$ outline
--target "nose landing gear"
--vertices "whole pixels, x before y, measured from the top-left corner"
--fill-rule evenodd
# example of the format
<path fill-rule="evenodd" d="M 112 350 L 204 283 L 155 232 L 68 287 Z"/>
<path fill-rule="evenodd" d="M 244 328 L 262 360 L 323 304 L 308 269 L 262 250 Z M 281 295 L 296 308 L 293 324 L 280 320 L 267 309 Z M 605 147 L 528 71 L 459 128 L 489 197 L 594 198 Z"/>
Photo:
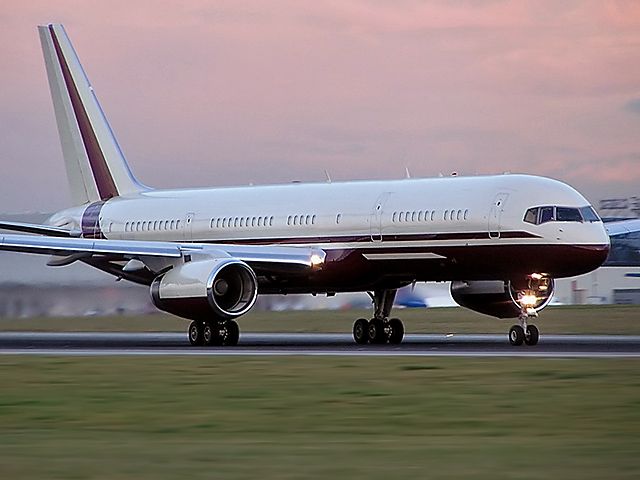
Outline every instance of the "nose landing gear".
<path fill-rule="evenodd" d="M 537 344 L 539 339 L 539 331 L 536 326 L 527 322 L 529 316 L 536 316 L 538 314 L 533 315 L 524 310 L 519 317 L 519 324 L 512 326 L 509 332 L 509 340 L 511 345 L 517 346 L 521 346 L 523 343 L 529 346 L 533 346 Z"/>

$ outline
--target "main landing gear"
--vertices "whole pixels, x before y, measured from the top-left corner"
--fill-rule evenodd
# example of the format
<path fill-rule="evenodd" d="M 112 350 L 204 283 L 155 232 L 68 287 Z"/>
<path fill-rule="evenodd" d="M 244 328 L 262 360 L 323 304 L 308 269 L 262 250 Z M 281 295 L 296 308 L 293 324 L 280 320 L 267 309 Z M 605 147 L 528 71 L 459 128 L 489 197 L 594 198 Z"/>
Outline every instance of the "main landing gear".
<path fill-rule="evenodd" d="M 539 330 L 535 325 L 526 323 L 530 314 L 523 312 L 519 317 L 519 324 L 512 326 L 509 332 L 509 340 L 511 345 L 517 346 L 521 346 L 523 343 L 529 346 L 533 346 L 537 344 L 539 339 Z"/>
<path fill-rule="evenodd" d="M 353 326 L 353 335 L 354 339 L 357 344 L 400 344 L 404 336 L 404 326 L 401 320 L 396 318 L 388 318 L 390 314 L 396 294 L 396 289 L 392 290 L 384 290 L 376 291 L 371 295 L 374 306 L 374 317 L 370 320 L 362 318 L 356 320 Z"/>
<path fill-rule="evenodd" d="M 188 333 L 190 344 L 194 346 L 234 346 L 238 344 L 239 336 L 239 325 L 233 320 L 215 320 L 213 321 L 193 321 L 189 327 Z"/>

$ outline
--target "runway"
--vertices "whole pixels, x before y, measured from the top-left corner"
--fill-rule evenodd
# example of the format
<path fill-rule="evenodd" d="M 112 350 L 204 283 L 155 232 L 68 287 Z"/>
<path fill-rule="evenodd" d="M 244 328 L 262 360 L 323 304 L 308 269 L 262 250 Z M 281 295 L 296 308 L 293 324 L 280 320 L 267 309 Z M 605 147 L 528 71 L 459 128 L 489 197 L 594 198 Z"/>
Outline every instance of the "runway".
<path fill-rule="evenodd" d="M 532 347 L 513 347 L 509 343 L 506 335 L 481 334 L 477 335 L 429 335 L 419 334 L 407 335 L 402 345 L 356 345 L 350 334 L 298 333 L 242 333 L 238 347 L 193 347 L 189 345 L 186 333 L 52 333 L 30 332 L 1 332 L 0 337 L 0 355 L 106 356 L 160 356 L 164 355 L 193 356 L 272 356 L 297 355 L 320 356 L 409 356 L 460 357 L 532 357 L 565 358 L 579 357 L 590 358 L 640 357 L 640 336 L 604 335 L 541 335 L 539 345 Z"/>

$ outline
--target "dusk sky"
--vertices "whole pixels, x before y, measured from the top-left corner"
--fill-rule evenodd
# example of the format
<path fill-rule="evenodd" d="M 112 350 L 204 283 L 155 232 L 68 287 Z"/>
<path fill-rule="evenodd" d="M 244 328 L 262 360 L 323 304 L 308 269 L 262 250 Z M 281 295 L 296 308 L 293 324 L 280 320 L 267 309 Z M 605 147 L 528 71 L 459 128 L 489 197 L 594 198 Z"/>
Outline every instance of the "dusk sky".
<path fill-rule="evenodd" d="M 0 7 L 0 106 L 1 212 L 54 211 L 71 205 L 36 24 L 63 22 L 135 174 L 146 184 L 156 187 L 214 186 L 324 180 L 327 169 L 334 180 L 403 177 L 406 166 L 415 177 L 459 172 L 464 175 L 519 172 L 550 176 L 570 183 L 593 201 L 603 197 L 640 195 L 640 1 L 430 1 L 239 1 L 3 1 Z"/>

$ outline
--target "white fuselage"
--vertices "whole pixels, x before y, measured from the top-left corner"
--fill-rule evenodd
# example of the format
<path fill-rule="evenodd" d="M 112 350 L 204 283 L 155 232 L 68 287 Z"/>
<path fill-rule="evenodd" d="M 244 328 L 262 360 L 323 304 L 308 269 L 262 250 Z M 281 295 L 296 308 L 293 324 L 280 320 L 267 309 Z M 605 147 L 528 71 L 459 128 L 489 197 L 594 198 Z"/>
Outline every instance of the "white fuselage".
<path fill-rule="evenodd" d="M 471 274 L 465 278 L 501 278 L 509 274 L 508 263 L 514 265 L 514 247 L 521 248 L 524 256 L 537 254 L 528 248 L 539 246 L 552 251 L 559 268 L 551 270 L 547 261 L 539 264 L 558 277 L 594 268 L 594 258 L 586 258 L 583 267 L 575 257 L 566 268 L 562 268 L 563 253 L 557 247 L 594 247 L 602 251 L 608 249 L 609 239 L 601 222 L 550 222 L 539 225 L 523 222 L 527 208 L 548 205 L 578 208 L 588 206 L 587 200 L 574 189 L 561 182 L 541 177 L 522 175 L 493 176 L 463 177 L 237 187 L 206 189 L 156 190 L 110 199 L 98 208 L 100 235 L 112 239 L 254 244 L 311 245 L 330 251 L 357 252 L 380 267 L 395 271 L 403 260 L 421 268 L 400 278 L 421 280 L 445 280 Z M 85 227 L 90 219 L 80 220 L 81 211 L 77 209 L 60 213 L 51 220 L 56 223 L 73 222 L 82 227 L 84 236 L 93 236 Z M 474 255 L 488 255 L 505 264 L 492 271 L 490 257 L 479 263 Z M 451 262 L 450 268 L 430 267 L 441 261 Z M 487 271 L 473 273 L 468 269 L 477 264 Z"/>

